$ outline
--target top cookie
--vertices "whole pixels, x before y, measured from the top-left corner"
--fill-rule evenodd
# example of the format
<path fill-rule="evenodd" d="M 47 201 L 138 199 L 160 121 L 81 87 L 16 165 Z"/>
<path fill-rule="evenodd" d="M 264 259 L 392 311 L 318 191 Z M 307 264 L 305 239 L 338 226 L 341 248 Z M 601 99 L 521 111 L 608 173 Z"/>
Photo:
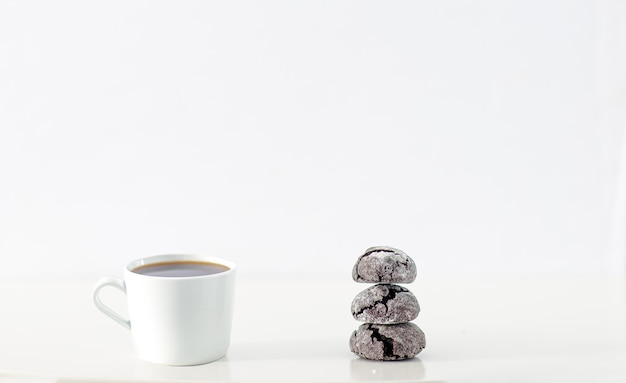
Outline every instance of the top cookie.
<path fill-rule="evenodd" d="M 364 254 L 359 257 L 354 266 L 352 273 L 353 280 L 357 282 L 370 283 L 412 283 L 416 277 L 416 266 L 413 260 L 406 254 L 402 251 L 391 247 L 381 246 L 368 248 Z"/>

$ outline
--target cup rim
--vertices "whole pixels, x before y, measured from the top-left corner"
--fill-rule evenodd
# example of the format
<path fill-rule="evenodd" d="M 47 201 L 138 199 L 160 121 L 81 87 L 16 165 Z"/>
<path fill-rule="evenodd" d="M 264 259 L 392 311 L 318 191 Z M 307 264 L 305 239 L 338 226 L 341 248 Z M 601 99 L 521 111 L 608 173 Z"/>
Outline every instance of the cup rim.
<path fill-rule="evenodd" d="M 149 278 L 173 280 L 180 279 L 188 279 L 215 278 L 227 275 L 234 272 L 238 266 L 233 262 L 216 256 L 208 255 L 191 254 L 181 253 L 172 253 L 170 254 L 163 254 L 144 257 L 134 260 L 127 264 L 125 271 L 126 272 L 132 275 Z M 197 261 L 214 263 L 225 266 L 229 269 L 215 274 L 213 274 L 194 276 L 174 277 L 147 275 L 138 273 L 133 270 L 141 266 L 149 265 L 167 262 L 174 262 L 176 261 Z"/>

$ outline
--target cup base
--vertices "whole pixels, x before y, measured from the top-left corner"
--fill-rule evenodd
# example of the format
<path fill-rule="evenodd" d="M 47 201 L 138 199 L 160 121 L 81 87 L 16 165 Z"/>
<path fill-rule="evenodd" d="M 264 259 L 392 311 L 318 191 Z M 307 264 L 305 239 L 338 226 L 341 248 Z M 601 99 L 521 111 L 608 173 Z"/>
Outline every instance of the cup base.
<path fill-rule="evenodd" d="M 168 359 L 148 357 L 140 355 L 138 355 L 139 359 L 151 363 L 160 365 L 173 366 L 177 366 L 181 367 L 186 366 L 195 366 L 202 365 L 214 362 L 223 358 L 227 355 L 225 354 L 219 356 L 215 356 L 199 359 Z"/>

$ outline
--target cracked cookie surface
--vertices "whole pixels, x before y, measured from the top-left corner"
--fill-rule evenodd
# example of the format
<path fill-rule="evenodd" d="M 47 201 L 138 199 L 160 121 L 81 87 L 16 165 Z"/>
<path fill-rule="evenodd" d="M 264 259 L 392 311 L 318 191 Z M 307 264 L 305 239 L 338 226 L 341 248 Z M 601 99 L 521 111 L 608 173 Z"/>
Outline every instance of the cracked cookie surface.
<path fill-rule="evenodd" d="M 416 277 L 416 266 L 413 260 L 406 254 L 402 251 L 391 247 L 381 246 L 368 248 L 364 254 L 359 257 L 354 266 L 352 273 L 353 280 L 357 282 L 372 283 L 412 283 Z"/>
<path fill-rule="evenodd" d="M 351 306 L 352 314 L 355 319 L 364 322 L 379 324 L 394 324 L 408 322 L 414 319 L 418 316 L 420 309 L 419 304 L 415 296 L 407 289 L 401 286 L 392 284 L 377 284 L 366 289 L 359 293 L 354 299 Z"/>
<path fill-rule="evenodd" d="M 416 325 L 412 323 L 405 323 L 388 325 L 384 325 L 365 323 L 358 328 L 352 335 L 350 339 L 350 350 L 354 353 L 363 358 L 374 360 L 398 360 L 409 359 L 414 357 L 425 348 L 425 336 L 421 329 Z"/>

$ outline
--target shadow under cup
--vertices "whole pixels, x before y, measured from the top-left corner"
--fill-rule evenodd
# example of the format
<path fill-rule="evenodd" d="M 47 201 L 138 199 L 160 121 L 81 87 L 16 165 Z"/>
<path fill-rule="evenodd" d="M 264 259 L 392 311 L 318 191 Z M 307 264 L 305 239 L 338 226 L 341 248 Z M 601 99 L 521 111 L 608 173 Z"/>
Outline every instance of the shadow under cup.
<path fill-rule="evenodd" d="M 217 257 L 193 255 L 170 254 L 144 258 L 131 262 L 124 271 L 124 280 L 116 286 L 112 278 L 106 278 L 101 280 L 94 291 L 94 300 L 101 311 L 129 329 L 139 358 L 150 362 L 169 365 L 194 365 L 207 363 L 222 358 L 229 348 L 232 319 L 236 267 L 234 263 Z M 97 296 L 99 288 L 108 285 L 119 288 L 126 293 L 129 319 L 126 321 L 100 302 Z"/>

